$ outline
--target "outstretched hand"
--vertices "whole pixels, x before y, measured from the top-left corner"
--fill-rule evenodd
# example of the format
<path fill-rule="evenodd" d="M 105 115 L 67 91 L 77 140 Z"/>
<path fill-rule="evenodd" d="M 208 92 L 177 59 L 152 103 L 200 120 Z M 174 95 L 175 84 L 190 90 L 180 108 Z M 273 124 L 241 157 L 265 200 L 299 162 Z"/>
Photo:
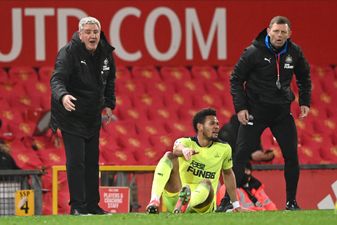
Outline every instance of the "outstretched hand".
<path fill-rule="evenodd" d="M 182 151 L 182 153 L 185 159 L 188 161 L 191 159 L 192 155 L 198 154 L 200 152 L 197 152 L 194 150 L 190 148 L 183 148 Z"/>

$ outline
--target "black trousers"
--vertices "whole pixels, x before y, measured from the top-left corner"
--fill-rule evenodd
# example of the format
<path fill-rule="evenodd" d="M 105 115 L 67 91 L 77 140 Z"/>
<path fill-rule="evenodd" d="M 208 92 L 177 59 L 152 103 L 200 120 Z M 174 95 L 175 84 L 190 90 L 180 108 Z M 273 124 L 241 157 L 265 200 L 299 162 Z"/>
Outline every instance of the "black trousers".
<path fill-rule="evenodd" d="M 63 139 L 65 147 L 66 157 L 67 177 L 70 196 L 70 203 L 71 207 L 76 208 L 94 207 L 98 205 L 100 199 L 99 192 L 99 167 L 98 163 L 99 159 L 99 132 L 94 136 L 88 139 L 78 136 L 73 135 L 65 132 L 62 132 Z"/>
<path fill-rule="evenodd" d="M 236 145 L 237 146 L 234 158 L 234 172 L 236 176 L 237 186 L 242 186 L 244 181 L 244 171 L 245 165 L 249 162 L 251 153 L 255 150 L 254 147 L 258 144 L 261 134 L 268 126 L 276 139 L 282 152 L 285 163 L 284 168 L 284 174 L 286 185 L 286 195 L 287 201 L 295 199 L 299 177 L 299 166 L 297 148 L 297 133 L 294 119 L 290 112 L 290 105 L 253 104 L 248 112 L 254 116 L 253 125 L 240 125 Z"/>

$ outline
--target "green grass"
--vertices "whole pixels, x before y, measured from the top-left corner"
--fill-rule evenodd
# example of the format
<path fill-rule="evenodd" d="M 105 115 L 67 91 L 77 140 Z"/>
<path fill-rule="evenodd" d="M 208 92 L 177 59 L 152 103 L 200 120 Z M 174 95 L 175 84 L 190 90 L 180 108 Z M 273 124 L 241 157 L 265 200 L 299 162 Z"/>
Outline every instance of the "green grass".
<path fill-rule="evenodd" d="M 301 211 L 274 211 L 258 212 L 236 213 L 221 213 L 199 214 L 174 214 L 164 213 L 157 215 L 150 215 L 141 213 L 118 214 L 99 216 L 70 216 L 66 215 L 54 216 L 40 216 L 24 217 L 12 216 L 0 217 L 0 225 L 75 225 L 142 225 L 204 225 L 219 225 L 217 224 L 234 225 L 267 225 L 265 224 L 277 225 L 337 225 L 337 213 L 333 210 L 303 210 Z"/>

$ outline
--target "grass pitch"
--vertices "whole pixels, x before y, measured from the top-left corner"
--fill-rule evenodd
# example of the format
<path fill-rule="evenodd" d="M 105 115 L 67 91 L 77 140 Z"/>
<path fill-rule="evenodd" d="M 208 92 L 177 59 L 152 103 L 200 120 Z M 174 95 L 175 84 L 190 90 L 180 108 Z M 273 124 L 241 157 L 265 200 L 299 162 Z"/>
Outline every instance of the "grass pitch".
<path fill-rule="evenodd" d="M 337 225 L 337 212 L 333 210 L 303 210 L 301 211 L 273 211 L 257 212 L 235 213 L 220 213 L 198 214 L 180 214 L 162 213 L 158 215 L 151 215 L 142 213 L 117 214 L 98 216 L 71 216 L 67 215 L 49 216 L 34 216 L 30 217 L 4 216 L 0 217 L 0 225 L 83 225 L 218 225 L 222 224 L 229 225 L 298 225 Z"/>

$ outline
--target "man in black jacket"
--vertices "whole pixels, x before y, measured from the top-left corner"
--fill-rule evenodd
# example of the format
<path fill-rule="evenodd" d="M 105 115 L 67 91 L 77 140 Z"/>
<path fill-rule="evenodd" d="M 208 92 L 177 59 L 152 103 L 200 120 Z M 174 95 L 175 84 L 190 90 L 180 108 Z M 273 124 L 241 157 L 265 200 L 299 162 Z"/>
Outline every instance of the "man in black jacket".
<path fill-rule="evenodd" d="M 225 124 L 220 128 L 219 133 L 219 139 L 225 142 L 228 142 L 232 149 L 232 154 L 234 155 L 235 153 L 238 130 L 240 126 L 240 122 L 239 122 L 236 114 L 233 114 L 229 122 Z M 264 149 L 262 146 L 261 137 L 259 142 L 257 146 L 255 146 L 250 157 L 250 160 L 254 162 L 268 162 L 274 159 L 274 154 L 272 149 Z"/>
<path fill-rule="evenodd" d="M 79 25 L 79 31 L 74 33 L 71 41 L 59 51 L 55 65 L 55 70 L 51 79 L 52 98 L 51 119 L 51 127 L 55 132 L 58 128 L 61 130 L 64 142 L 66 154 L 67 177 L 70 195 L 71 214 L 77 215 L 84 214 L 104 214 L 105 212 L 98 205 L 100 199 L 99 192 L 99 133 L 101 125 L 101 113 L 104 108 L 107 118 L 107 122 L 111 121 L 113 117 L 112 112 L 115 106 L 115 64 L 112 55 L 113 48 L 107 41 L 101 29 L 100 22 L 96 19 L 92 17 L 85 17 L 80 20 Z"/>
<path fill-rule="evenodd" d="M 276 16 L 271 21 L 268 28 L 263 30 L 253 42 L 244 52 L 236 65 L 231 76 L 231 92 L 236 113 L 241 124 L 239 128 L 237 143 L 237 151 L 234 158 L 234 170 L 237 181 L 237 186 L 242 186 L 244 174 L 244 169 L 254 148 L 257 144 L 264 129 L 270 128 L 280 147 L 285 161 L 284 172 L 286 184 L 286 210 L 292 210 L 299 209 L 296 199 L 296 194 L 299 177 L 299 166 L 297 150 L 297 133 L 293 117 L 290 111 L 290 104 L 295 98 L 290 86 L 293 74 L 295 74 L 299 92 L 300 118 L 306 117 L 309 112 L 311 97 L 311 91 L 310 68 L 300 48 L 293 42 L 289 39 L 291 35 L 291 26 L 289 21 L 286 17 L 280 16 Z"/>

